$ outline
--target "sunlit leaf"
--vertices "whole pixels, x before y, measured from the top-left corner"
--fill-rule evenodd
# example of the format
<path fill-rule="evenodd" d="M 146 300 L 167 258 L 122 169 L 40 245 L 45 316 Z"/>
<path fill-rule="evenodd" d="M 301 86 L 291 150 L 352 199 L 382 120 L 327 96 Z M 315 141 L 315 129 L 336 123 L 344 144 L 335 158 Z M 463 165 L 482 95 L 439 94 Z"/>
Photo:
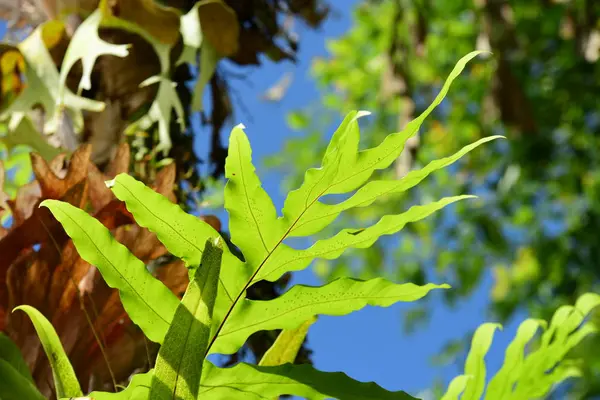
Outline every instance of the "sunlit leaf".
<path fill-rule="evenodd" d="M 472 377 L 464 375 L 461 375 L 456 377 L 451 381 L 447 390 L 441 400 L 459 400 L 459 396 L 463 393 L 466 387 L 468 382 Z"/>
<path fill-rule="evenodd" d="M 394 392 L 387 391 L 373 382 L 365 383 L 354 380 L 343 373 L 337 372 L 321 372 L 306 364 L 300 365 L 286 364 L 278 366 L 257 366 L 241 363 L 231 368 L 218 368 L 208 363 L 204 367 L 203 379 L 201 384 L 200 399 L 204 393 L 213 400 L 237 398 L 258 399 L 271 398 L 285 394 L 299 396 L 311 400 L 323 400 L 332 398 L 348 400 L 386 399 L 403 400 L 413 400 L 413 397 L 402 391 Z"/>
<path fill-rule="evenodd" d="M 39 205 L 48 207 L 54 216 L 61 224 L 74 243 L 81 257 L 99 269 L 108 285 L 119 290 L 119 294 L 125 309 L 132 321 L 139 326 L 150 340 L 161 343 L 167 332 L 179 302 L 176 296 L 164 285 L 150 274 L 143 263 L 129 252 L 127 248 L 114 239 L 107 228 L 94 218 L 84 211 L 66 203 L 54 200 L 46 200 Z"/>
<path fill-rule="evenodd" d="M 51 324 L 41 313 L 34 308 L 26 305 L 14 308 L 13 312 L 19 310 L 25 312 L 30 318 L 32 322 L 52 368 L 57 398 L 66 397 L 77 397 L 83 394 L 72 366 L 64 350 L 59 338 Z"/>
<path fill-rule="evenodd" d="M 258 365 L 263 366 L 275 366 L 287 363 L 294 363 L 298 353 L 305 339 L 311 325 L 316 321 L 316 317 L 313 316 L 300 325 L 296 328 L 282 330 L 273 344 L 262 357 Z"/>
<path fill-rule="evenodd" d="M 78 28 L 71 39 L 70 43 L 63 60 L 60 73 L 60 88 L 66 87 L 66 80 L 68 74 L 77 61 L 81 61 L 82 65 L 82 76 L 78 86 L 79 91 L 91 89 L 91 76 L 94 65 L 98 57 L 105 55 L 111 55 L 122 58 L 128 55 L 128 45 L 119 45 L 108 43 L 100 38 L 98 30 L 103 17 L 102 10 L 98 9 L 88 16 Z"/>
<path fill-rule="evenodd" d="M 236 307 L 224 326 L 211 351 L 218 353 L 233 353 L 240 347 L 251 334 L 260 330 L 268 330 L 281 328 L 292 329 L 296 328 L 309 318 L 315 315 L 324 315 L 341 316 L 363 308 L 368 305 L 386 307 L 399 302 L 410 302 L 418 300 L 428 294 L 433 289 L 450 287 L 446 285 L 438 285 L 430 284 L 423 286 L 418 286 L 410 283 L 404 284 L 394 284 L 382 278 L 375 279 L 368 281 L 362 281 L 349 278 L 341 278 L 321 287 L 310 287 L 302 285 L 295 286 L 278 298 L 268 301 L 259 301 L 245 300 Z"/>
<path fill-rule="evenodd" d="M 204 248 L 201 265 L 196 269 L 194 278 L 190 283 L 176 312 L 163 344 L 158 354 L 149 399 L 174 399 L 195 400 L 198 395 L 203 363 L 210 337 L 213 307 L 217 296 L 218 280 L 221 267 L 222 253 L 222 240 L 218 238 L 215 244 L 208 240 Z"/>
<path fill-rule="evenodd" d="M 139 373 L 134 375 L 126 389 L 117 393 L 97 392 L 92 392 L 87 396 L 92 400 L 147 400 L 149 395 L 150 387 L 154 374 L 154 370 L 151 370 L 146 373 Z"/>
<path fill-rule="evenodd" d="M 465 374 L 474 378 L 469 380 L 462 396 L 460 400 L 479 400 L 484 392 L 486 377 L 486 370 L 485 357 L 492 343 L 494 333 L 497 329 L 501 329 L 500 324 L 486 323 L 477 328 L 473 336 L 471 347 L 465 365 Z"/>

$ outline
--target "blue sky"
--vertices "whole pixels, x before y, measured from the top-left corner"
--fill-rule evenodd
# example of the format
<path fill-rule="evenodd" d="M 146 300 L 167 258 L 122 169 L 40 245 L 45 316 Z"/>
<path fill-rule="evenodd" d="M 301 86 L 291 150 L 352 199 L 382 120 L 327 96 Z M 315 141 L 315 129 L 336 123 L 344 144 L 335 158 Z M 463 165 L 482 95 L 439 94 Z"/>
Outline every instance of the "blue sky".
<path fill-rule="evenodd" d="M 388 390 L 404 390 L 414 395 L 431 386 L 436 377 L 441 377 L 446 384 L 463 369 L 452 366 L 442 368 L 430 366 L 429 360 L 436 355 L 448 340 L 457 339 L 487 320 L 485 313 L 492 281 L 488 272 L 482 285 L 471 298 L 459 303 L 451 310 L 434 294 L 436 307 L 430 322 L 426 327 L 409 336 L 402 333 L 402 315 L 411 305 L 398 305 L 387 308 L 369 307 L 345 317 L 321 317 L 311 329 L 308 337 L 309 345 L 314 351 L 314 363 L 317 368 L 327 371 L 342 371 L 354 378 L 363 381 L 374 381 Z M 314 32 L 297 27 L 302 39 L 298 65 L 289 63 L 275 64 L 265 60 L 263 66 L 251 73 L 248 79 L 252 86 L 240 81 L 234 84 L 238 96 L 243 102 L 251 119 L 238 108 L 232 124 L 244 123 L 253 148 L 253 158 L 264 187 L 271 196 L 279 209 L 284 200 L 280 188 L 282 177 L 277 172 L 265 169 L 261 161 L 267 156 L 279 151 L 288 137 L 299 134 L 290 130 L 285 123 L 286 113 L 318 100 L 319 93 L 309 73 L 311 59 L 318 56 L 326 56 L 325 39 L 338 37 L 350 26 L 351 1 L 346 3 L 344 8 L 336 10 L 338 15 L 328 20 L 320 31 Z M 513 323 L 497 334 L 487 359 L 490 370 L 495 371 L 501 364 L 505 347 L 515 332 L 517 324 Z M 294 79 L 282 102 L 268 103 L 259 100 L 259 95 L 288 71 L 294 71 Z M 314 285 L 320 284 L 310 269 L 296 274 L 292 282 Z M 208 133 L 201 131 L 196 140 L 195 146 L 199 154 L 204 154 L 207 147 Z M 521 314 L 515 322 L 520 322 L 525 317 Z M 0 24 L 0 35 L 3 31 L 4 24 Z M 221 140 L 227 141 L 228 133 Z"/>

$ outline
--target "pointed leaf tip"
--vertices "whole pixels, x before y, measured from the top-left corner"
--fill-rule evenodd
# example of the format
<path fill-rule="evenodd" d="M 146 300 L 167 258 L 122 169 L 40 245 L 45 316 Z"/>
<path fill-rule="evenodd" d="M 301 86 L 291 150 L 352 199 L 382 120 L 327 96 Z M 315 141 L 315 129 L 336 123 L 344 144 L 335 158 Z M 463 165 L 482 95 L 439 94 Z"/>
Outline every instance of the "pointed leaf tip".
<path fill-rule="evenodd" d="M 56 398 L 84 396 L 73 368 L 58 335 L 50 322 L 40 311 L 28 305 L 21 305 L 16 307 L 12 311 L 13 313 L 18 310 L 25 312 L 30 319 L 35 329 L 51 367 L 55 386 Z"/>
<path fill-rule="evenodd" d="M 369 112 L 371 111 L 361 110 L 360 111 L 359 110 L 354 118 L 354 120 L 356 120 L 362 117 L 369 116 L 373 113 Z"/>
<path fill-rule="evenodd" d="M 245 125 L 242 123 L 237 124 L 234 128 L 235 129 L 246 129 Z"/>

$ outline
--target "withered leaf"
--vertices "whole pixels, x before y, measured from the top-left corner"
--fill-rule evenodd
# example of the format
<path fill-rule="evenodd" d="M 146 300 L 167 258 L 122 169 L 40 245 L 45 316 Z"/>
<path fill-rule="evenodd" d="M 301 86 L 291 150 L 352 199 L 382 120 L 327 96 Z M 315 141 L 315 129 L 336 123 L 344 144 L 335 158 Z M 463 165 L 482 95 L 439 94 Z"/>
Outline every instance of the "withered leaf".
<path fill-rule="evenodd" d="M 213 0 L 198 7 L 200 22 L 204 39 L 210 42 L 216 50 L 223 58 L 234 54 L 238 51 L 238 40 L 240 32 L 239 25 L 235 11 L 232 9 L 221 0 Z"/>

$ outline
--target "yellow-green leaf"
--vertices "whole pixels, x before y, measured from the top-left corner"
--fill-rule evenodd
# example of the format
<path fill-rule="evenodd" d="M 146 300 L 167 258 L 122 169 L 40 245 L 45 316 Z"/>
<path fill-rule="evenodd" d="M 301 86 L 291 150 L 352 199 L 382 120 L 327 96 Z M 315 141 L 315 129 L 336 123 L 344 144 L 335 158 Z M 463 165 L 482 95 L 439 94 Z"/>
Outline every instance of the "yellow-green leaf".
<path fill-rule="evenodd" d="M 24 305 L 15 308 L 13 311 L 20 310 L 26 313 L 32 321 L 52 369 L 57 398 L 66 397 L 75 397 L 83 395 L 73 368 L 63 348 L 59 338 L 51 324 L 41 312 L 30 306 Z"/>
<path fill-rule="evenodd" d="M 222 253 L 222 240 L 218 238 L 214 245 L 211 240 L 206 241 L 200 267 L 196 269 L 194 278 L 190 283 L 180 304 L 158 355 L 150 392 L 149 400 L 166 400 L 170 399 L 191 400 L 197 400 L 203 363 L 210 337 L 213 309 L 217 295 L 218 279 L 221 267 Z"/>

